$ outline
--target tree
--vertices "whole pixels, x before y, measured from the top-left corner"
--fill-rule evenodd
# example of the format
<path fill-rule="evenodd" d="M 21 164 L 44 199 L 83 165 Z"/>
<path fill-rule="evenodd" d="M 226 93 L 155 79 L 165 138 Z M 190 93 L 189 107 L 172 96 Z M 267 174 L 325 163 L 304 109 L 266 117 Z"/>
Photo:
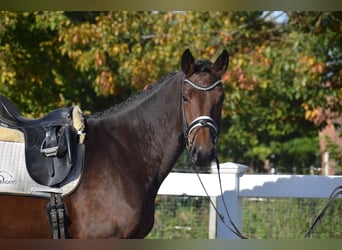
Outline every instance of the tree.
<path fill-rule="evenodd" d="M 76 104 L 89 113 L 99 111 L 122 101 L 131 94 L 153 83 L 170 72 L 179 70 L 179 59 L 185 48 L 190 48 L 198 58 L 213 58 L 225 48 L 230 52 L 230 68 L 223 79 L 226 97 L 223 113 L 221 134 L 218 147 L 221 160 L 238 161 L 249 165 L 258 157 L 262 163 L 275 154 L 280 157 L 279 144 L 286 144 L 303 137 L 302 142 L 309 143 L 307 137 L 317 138 L 317 130 L 324 127 L 326 119 L 317 110 L 337 116 L 341 114 L 341 53 L 342 36 L 340 31 L 342 21 L 341 12 L 283 12 L 287 20 L 279 24 L 273 20 L 270 12 L 131 12 L 121 11 L 99 12 L 39 12 L 2 12 L 0 19 L 0 55 L 3 59 L 0 63 L 0 91 L 14 101 L 27 114 L 38 117 L 56 107 Z M 313 162 L 295 162 L 299 166 L 309 166 Z M 315 148 L 308 147 L 312 156 L 316 154 Z M 287 167 L 285 171 L 293 171 Z"/>
<path fill-rule="evenodd" d="M 299 137 L 316 137 L 318 129 L 325 126 L 324 120 L 320 124 L 314 123 L 316 110 L 319 106 L 324 109 L 333 109 L 337 115 L 341 115 L 341 74 L 340 70 L 341 66 L 340 48 L 341 36 L 338 31 L 341 24 L 339 13 L 319 13 L 313 12 L 288 13 L 288 22 L 275 27 L 277 31 L 277 36 L 271 36 L 260 44 L 256 44 L 252 47 L 245 48 L 247 54 L 242 51 L 236 63 L 242 67 L 234 67 L 228 76 L 228 81 L 234 81 L 232 95 L 228 96 L 229 100 L 227 110 L 231 111 L 225 118 L 230 131 L 225 134 L 228 143 L 222 144 L 222 151 L 231 151 L 232 160 L 248 163 L 261 152 L 253 149 L 263 147 L 266 155 L 262 155 L 266 160 L 267 154 L 275 154 L 276 150 L 273 146 L 278 142 L 284 143 Z M 319 153 L 312 151 L 311 156 Z M 337 52 L 332 54 L 332 50 Z"/>

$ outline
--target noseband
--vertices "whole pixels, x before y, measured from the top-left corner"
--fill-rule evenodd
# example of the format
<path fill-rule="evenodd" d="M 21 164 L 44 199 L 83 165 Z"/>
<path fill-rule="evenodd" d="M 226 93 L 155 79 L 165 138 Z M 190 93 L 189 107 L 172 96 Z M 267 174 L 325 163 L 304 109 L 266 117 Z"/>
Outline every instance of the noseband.
<path fill-rule="evenodd" d="M 200 128 L 207 127 L 210 129 L 210 132 L 213 139 L 214 144 L 216 145 L 218 137 L 219 131 L 218 127 L 216 123 L 211 117 L 207 116 L 200 116 L 195 119 L 191 122 L 189 126 L 187 125 L 185 111 L 184 106 L 184 102 L 183 98 L 184 94 L 184 87 L 185 83 L 187 83 L 191 86 L 198 90 L 203 91 L 209 91 L 222 83 L 221 79 L 215 82 L 211 85 L 207 87 L 203 87 L 195 83 L 190 80 L 183 77 L 182 82 L 182 95 L 181 102 L 183 119 L 184 131 L 184 135 L 186 142 L 186 144 L 188 148 L 192 146 L 192 143 L 198 132 Z M 195 128 L 199 128 L 198 129 L 193 137 L 192 141 L 190 141 L 189 135 L 192 133 Z"/>

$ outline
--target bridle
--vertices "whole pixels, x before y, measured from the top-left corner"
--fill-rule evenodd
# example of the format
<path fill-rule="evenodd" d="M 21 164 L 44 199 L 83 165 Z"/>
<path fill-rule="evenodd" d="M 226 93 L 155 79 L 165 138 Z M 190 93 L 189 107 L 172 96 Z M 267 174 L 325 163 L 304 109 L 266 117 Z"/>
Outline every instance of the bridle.
<path fill-rule="evenodd" d="M 190 149 L 195 138 L 200 129 L 204 127 L 208 127 L 210 130 L 211 135 L 213 139 L 214 145 L 216 145 L 219 133 L 219 129 L 214 119 L 208 116 L 200 116 L 195 119 L 188 125 L 187 124 L 185 111 L 184 104 L 184 85 L 187 83 L 194 88 L 200 91 L 209 91 L 213 89 L 217 86 L 222 84 L 222 80 L 219 80 L 215 82 L 211 85 L 207 87 L 204 87 L 197 84 L 188 79 L 183 76 L 181 84 L 182 84 L 181 97 L 181 107 L 183 120 L 184 132 L 184 136 L 186 143 L 187 148 Z M 191 141 L 190 139 L 190 134 L 196 129 L 194 128 L 198 128 L 195 133 L 192 139 Z"/>
<path fill-rule="evenodd" d="M 214 143 L 215 151 L 215 159 L 218 173 L 220 190 L 223 201 L 224 207 L 229 220 L 230 225 L 224 220 L 224 216 L 219 212 L 216 206 L 210 198 L 208 193 L 198 173 L 197 167 L 193 164 L 194 169 L 205 192 L 211 204 L 224 225 L 233 233 L 242 239 L 247 239 L 238 229 L 232 219 L 225 201 L 224 198 L 221 181 L 218 158 L 216 154 L 216 146 L 218 138 L 219 132 L 219 128 L 213 118 L 206 116 L 200 116 L 194 119 L 188 126 L 187 124 L 185 111 L 184 106 L 184 86 L 187 82 L 191 86 L 197 90 L 202 91 L 209 91 L 213 89 L 217 86 L 222 84 L 222 80 L 219 80 L 207 87 L 204 87 L 197 84 L 188 79 L 183 76 L 181 84 L 182 84 L 181 97 L 181 105 L 183 121 L 184 131 L 184 136 L 186 143 L 187 148 L 189 153 L 191 149 L 193 142 L 197 134 L 201 128 L 208 127 L 210 131 Z M 191 141 L 189 135 L 196 129 L 194 128 L 198 128 L 195 133 Z"/>

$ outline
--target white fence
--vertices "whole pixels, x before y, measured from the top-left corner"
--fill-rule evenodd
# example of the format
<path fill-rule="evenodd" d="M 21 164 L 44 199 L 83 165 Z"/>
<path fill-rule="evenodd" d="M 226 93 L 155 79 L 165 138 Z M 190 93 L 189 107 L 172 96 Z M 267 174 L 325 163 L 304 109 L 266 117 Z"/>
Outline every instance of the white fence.
<path fill-rule="evenodd" d="M 234 222 L 239 230 L 242 231 L 242 198 L 251 197 L 296 198 L 328 198 L 333 189 L 342 184 L 342 176 L 320 176 L 298 175 L 243 175 L 248 168 L 243 165 L 228 162 L 220 165 L 220 169 L 224 199 L 227 203 L 229 211 Z M 178 195 L 201 196 L 207 196 L 201 185 L 197 175 L 190 173 L 170 173 L 163 183 L 158 192 L 161 195 Z M 216 202 L 218 210 L 223 213 L 224 209 L 222 201 L 217 173 L 209 174 L 199 174 L 200 177 L 209 195 Z M 216 222 L 209 225 L 209 238 L 226 239 L 235 239 L 239 238 L 229 231 L 217 217 Z M 210 217 L 215 216 L 215 212 L 211 211 Z M 228 222 L 228 218 L 224 219 Z"/>

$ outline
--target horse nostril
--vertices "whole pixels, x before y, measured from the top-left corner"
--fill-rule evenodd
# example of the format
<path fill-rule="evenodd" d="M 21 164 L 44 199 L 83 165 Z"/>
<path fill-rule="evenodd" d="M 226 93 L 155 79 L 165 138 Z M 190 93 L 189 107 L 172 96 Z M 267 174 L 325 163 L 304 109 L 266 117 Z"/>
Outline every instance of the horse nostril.
<path fill-rule="evenodd" d="M 190 152 L 191 157 L 190 157 L 193 164 L 194 164 L 197 166 L 207 166 L 211 164 L 215 157 L 215 149 L 207 150 L 209 151 L 204 151 L 202 147 L 200 146 L 196 147 L 193 147 Z"/>

